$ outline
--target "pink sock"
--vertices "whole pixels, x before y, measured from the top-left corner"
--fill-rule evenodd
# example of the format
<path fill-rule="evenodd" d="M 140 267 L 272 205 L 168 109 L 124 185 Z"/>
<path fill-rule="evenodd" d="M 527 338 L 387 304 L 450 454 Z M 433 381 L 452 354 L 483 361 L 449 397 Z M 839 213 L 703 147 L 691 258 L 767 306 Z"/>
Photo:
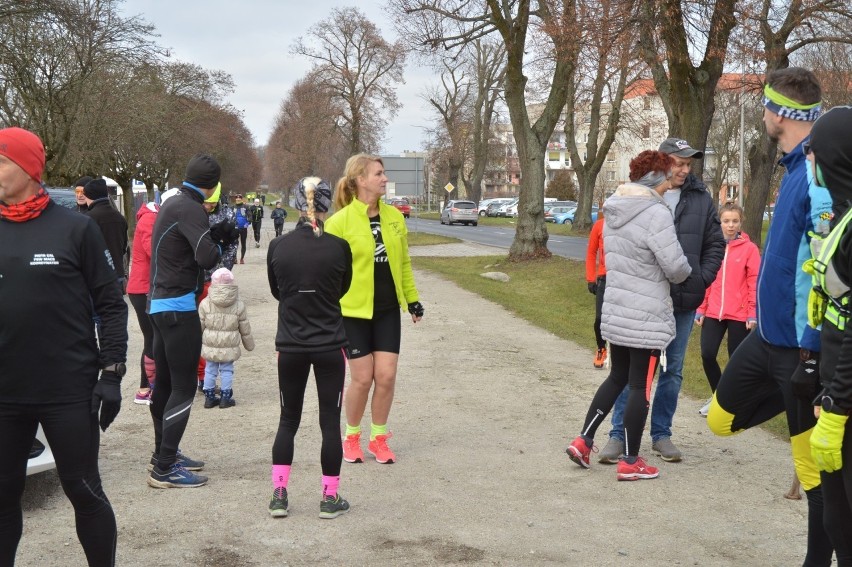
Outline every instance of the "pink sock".
<path fill-rule="evenodd" d="M 272 465 L 272 481 L 274 488 L 287 487 L 291 469 L 291 465 Z"/>
<path fill-rule="evenodd" d="M 329 496 L 333 497 L 337 495 L 340 479 L 340 476 L 330 476 L 322 475 L 323 497 Z"/>

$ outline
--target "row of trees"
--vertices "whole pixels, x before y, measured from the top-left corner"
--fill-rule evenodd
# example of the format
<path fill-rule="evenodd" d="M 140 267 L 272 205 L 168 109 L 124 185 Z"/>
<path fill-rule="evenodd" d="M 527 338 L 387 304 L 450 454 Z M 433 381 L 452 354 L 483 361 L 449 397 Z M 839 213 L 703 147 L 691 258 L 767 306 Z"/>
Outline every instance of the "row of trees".
<path fill-rule="evenodd" d="M 229 74 L 171 60 L 167 51 L 157 44 L 154 27 L 138 17 L 123 17 L 118 11 L 118 0 L 32 0 L 25 2 L 1 0 L 0 11 L 0 126 L 18 125 L 36 132 L 44 140 L 47 160 L 45 178 L 48 184 L 67 185 L 83 174 L 107 175 L 126 188 L 124 199 L 129 223 L 133 226 L 131 179 L 141 179 L 152 193 L 154 185 L 179 184 L 189 157 L 201 151 L 211 153 L 222 163 L 225 192 L 252 190 L 260 181 L 261 167 L 251 136 L 239 112 L 225 102 L 234 87 Z"/>
<path fill-rule="evenodd" d="M 316 175 L 335 181 L 342 171 L 349 155 L 363 152 L 375 153 L 379 150 L 386 123 L 395 116 L 400 107 L 396 94 L 396 86 L 402 84 L 406 50 L 402 42 L 390 43 L 383 38 L 379 29 L 358 8 L 337 8 L 324 20 L 315 24 L 291 46 L 291 54 L 307 58 L 312 62 L 312 70 L 294 85 L 282 102 L 266 149 L 265 172 L 270 186 L 281 188 L 286 192 L 301 178 L 307 175 Z"/>
<path fill-rule="evenodd" d="M 852 44 L 852 8 L 841 0 L 748 0 L 737 2 L 730 0 L 519 0 L 508 2 L 493 0 L 402 0 L 389 3 L 399 34 L 426 57 L 437 57 L 448 71 L 476 45 L 489 42 L 503 51 L 503 93 L 517 148 L 522 177 L 517 233 L 509 255 L 516 260 L 548 256 L 542 208 L 547 144 L 561 120 L 579 185 L 578 230 L 586 224 L 599 172 L 619 128 L 631 127 L 619 114 L 625 90 L 638 76 L 651 76 L 668 116 L 669 135 L 686 138 L 696 147 L 705 148 L 716 114 L 717 86 L 726 68 L 744 70 L 743 61 L 751 62 L 752 72 L 761 76 L 795 62 L 829 58 L 835 66 L 823 75 L 849 88 L 849 62 L 836 54 L 837 47 Z M 761 127 L 747 149 L 750 187 L 746 204 L 747 232 L 759 235 L 762 213 L 769 196 L 777 149 Z M 579 112 L 590 131 L 584 150 L 575 143 Z M 446 96 L 439 112 L 445 126 L 445 115 L 460 97 Z M 449 96 L 458 87 L 446 72 L 442 84 Z M 464 145 L 452 136 L 461 130 L 445 128 L 450 147 Z M 700 174 L 704 163 L 696 162 L 696 173 Z M 469 135 L 464 143 L 478 144 Z M 469 84 L 482 83 L 477 76 Z"/>

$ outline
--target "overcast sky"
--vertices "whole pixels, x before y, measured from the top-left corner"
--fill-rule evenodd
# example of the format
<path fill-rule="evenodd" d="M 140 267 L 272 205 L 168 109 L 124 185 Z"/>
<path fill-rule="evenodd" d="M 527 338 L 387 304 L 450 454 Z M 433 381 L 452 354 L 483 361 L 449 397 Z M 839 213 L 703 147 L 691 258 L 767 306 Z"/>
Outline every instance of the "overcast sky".
<path fill-rule="evenodd" d="M 305 58 L 291 55 L 289 51 L 295 39 L 306 34 L 308 28 L 329 16 L 333 7 L 356 6 L 378 27 L 386 40 L 392 41 L 397 37 L 382 7 L 383 1 L 361 0 L 345 3 L 338 0 L 208 0 L 204 2 L 186 2 L 179 0 L 126 0 L 121 9 L 126 16 L 139 15 L 156 26 L 160 45 L 171 49 L 172 58 L 197 64 L 206 69 L 225 71 L 233 77 L 235 89 L 228 102 L 243 112 L 244 122 L 252 133 L 256 144 L 265 145 L 271 133 L 273 121 L 282 100 L 294 83 L 310 70 L 310 63 Z M 406 84 L 397 86 L 397 94 L 402 107 L 394 120 L 388 124 L 382 154 L 392 154 L 422 149 L 423 127 L 428 125 L 428 111 L 419 95 L 430 78 L 430 72 L 409 62 L 405 72 Z"/>

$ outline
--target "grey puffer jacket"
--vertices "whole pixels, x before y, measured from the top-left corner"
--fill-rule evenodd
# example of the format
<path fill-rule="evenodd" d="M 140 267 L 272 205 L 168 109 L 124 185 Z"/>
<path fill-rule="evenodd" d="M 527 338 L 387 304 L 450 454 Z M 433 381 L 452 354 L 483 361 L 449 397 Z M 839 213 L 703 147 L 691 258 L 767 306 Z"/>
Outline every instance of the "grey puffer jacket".
<path fill-rule="evenodd" d="M 604 338 L 614 344 L 628 347 L 663 351 L 675 336 L 675 322 L 669 282 L 680 283 L 690 275 L 691 267 L 678 241 L 671 211 L 659 194 L 639 184 L 628 183 L 620 186 L 604 204 L 605 216 L 603 234 L 606 254 L 607 280 L 602 311 L 601 333 Z"/>
<path fill-rule="evenodd" d="M 215 362 L 227 362 L 236 361 L 241 355 L 240 343 L 249 351 L 254 349 L 255 345 L 245 305 L 239 297 L 237 285 L 229 284 L 211 284 L 208 291 L 208 296 L 200 303 L 199 312 L 202 328 L 202 349 L 201 354 L 204 359 Z"/>

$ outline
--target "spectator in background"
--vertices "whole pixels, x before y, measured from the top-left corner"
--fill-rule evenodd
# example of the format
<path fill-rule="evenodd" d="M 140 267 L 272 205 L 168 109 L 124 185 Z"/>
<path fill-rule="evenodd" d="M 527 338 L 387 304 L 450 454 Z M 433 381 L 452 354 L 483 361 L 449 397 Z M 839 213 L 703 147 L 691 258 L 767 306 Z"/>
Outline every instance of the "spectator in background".
<path fill-rule="evenodd" d="M 740 231 L 744 211 L 735 203 L 726 203 L 720 209 L 722 231 L 727 243 L 727 247 L 721 268 L 716 279 L 708 289 L 704 300 L 696 311 L 695 324 L 701 327 L 701 353 L 704 370 L 712 393 L 716 390 L 722 373 L 717 358 L 722 339 L 727 332 L 729 358 L 749 332 L 756 327 L 756 293 L 757 279 L 760 263 L 760 252 L 756 245 L 750 241 L 748 235 Z M 700 415 L 707 417 L 712 397 L 699 410 Z"/>
<path fill-rule="evenodd" d="M 0 273 L 3 279 L 0 288 L 0 565 L 12 566 L 23 531 L 22 497 L 25 485 L 27 464 L 39 424 L 53 452 L 63 490 L 73 507 L 77 535 L 90 566 L 114 566 L 118 533 L 114 512 L 104 492 L 98 468 L 100 429 L 105 431 L 120 412 L 121 396 L 120 383 L 125 370 L 127 342 L 127 307 L 122 297 L 103 236 L 93 220 L 54 203 L 40 184 L 45 158 L 43 143 L 34 133 L 18 128 L 0 129 L 0 243 Z M 101 334 L 96 338 L 92 321 L 94 308 L 102 318 Z M 45 563 L 61 563 L 61 550 L 45 550 L 52 558 Z"/>
<path fill-rule="evenodd" d="M 124 263 L 128 242 L 128 226 L 126 221 L 119 211 L 111 204 L 105 180 L 99 178 L 88 182 L 84 188 L 83 195 L 88 209 L 86 214 L 96 222 L 103 235 L 108 247 L 115 272 L 123 291 L 125 290 L 127 281 Z"/>
<path fill-rule="evenodd" d="M 76 203 L 78 212 L 86 212 L 88 209 L 85 198 L 83 194 L 85 186 L 87 183 L 93 180 L 93 178 L 89 176 L 83 176 L 75 182 L 74 186 Z"/>
<path fill-rule="evenodd" d="M 254 203 L 249 209 L 251 224 L 252 225 L 256 248 L 260 248 L 261 228 L 262 222 L 264 215 L 264 210 L 260 200 L 261 199 L 255 198 Z"/>
<path fill-rule="evenodd" d="M 594 223 L 590 232 L 587 250 L 586 265 L 586 276 L 589 292 L 596 296 L 594 330 L 596 339 L 597 349 L 593 364 L 594 368 L 603 368 L 607 355 L 606 343 L 601 334 L 601 316 L 603 300 L 606 284 L 606 269 L 603 238 L 604 212 L 601 208 L 598 220 Z"/>

